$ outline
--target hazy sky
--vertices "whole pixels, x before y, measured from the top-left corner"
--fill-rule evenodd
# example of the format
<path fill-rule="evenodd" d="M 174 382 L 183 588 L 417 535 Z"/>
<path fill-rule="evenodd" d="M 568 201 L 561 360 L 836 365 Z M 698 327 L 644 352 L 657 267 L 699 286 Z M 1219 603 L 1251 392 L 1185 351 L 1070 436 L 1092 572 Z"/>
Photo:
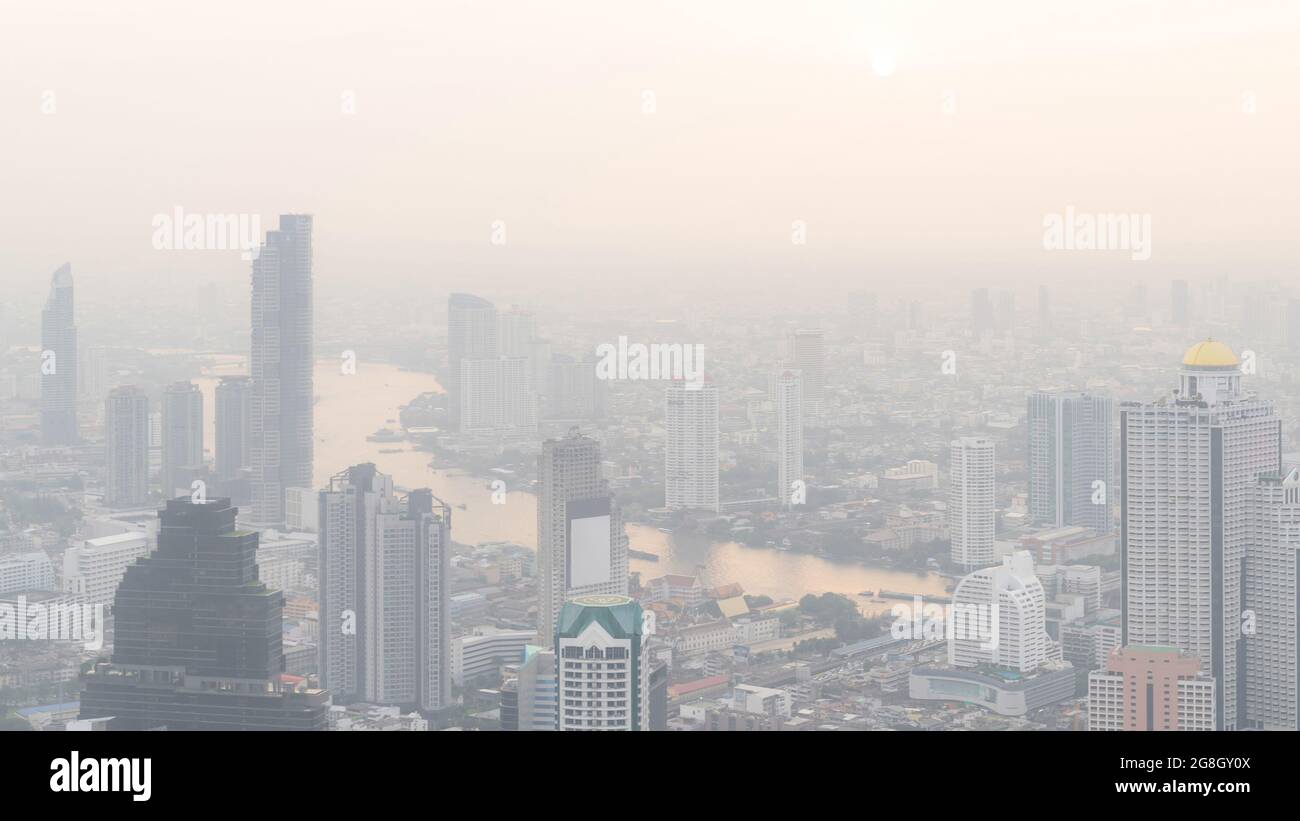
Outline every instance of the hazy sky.
<path fill-rule="evenodd" d="M 679 285 L 799 282 L 883 288 L 904 271 L 914 283 L 1000 284 L 1088 277 L 1126 281 L 1215 274 L 1287 277 L 1296 270 L 1300 127 L 1300 2 L 1092 0 L 1066 4 L 1039 0 L 867 2 L 662 1 L 658 2 L 334 2 L 314 0 L 202 3 L 47 0 L 7 4 L 0 14 L 0 150 L 0 284 L 43 289 L 57 263 L 71 259 L 76 274 L 130 283 L 139 272 L 247 279 L 247 266 L 232 252 L 164 252 L 151 248 L 151 217 L 179 205 L 190 212 L 258 213 L 268 228 L 282 210 L 315 213 L 317 274 L 335 284 L 410 277 L 442 290 L 498 281 L 573 285 L 619 277 L 662 276 Z M 1122 253 L 1052 254 L 1041 250 L 1043 217 L 1071 205 L 1088 212 L 1150 212 L 1154 254 L 1143 264 Z M 506 222 L 506 246 L 490 244 L 493 220 Z M 807 245 L 790 242 L 794 220 L 807 224 Z M 345 91 L 354 94 L 355 114 L 342 111 Z"/>

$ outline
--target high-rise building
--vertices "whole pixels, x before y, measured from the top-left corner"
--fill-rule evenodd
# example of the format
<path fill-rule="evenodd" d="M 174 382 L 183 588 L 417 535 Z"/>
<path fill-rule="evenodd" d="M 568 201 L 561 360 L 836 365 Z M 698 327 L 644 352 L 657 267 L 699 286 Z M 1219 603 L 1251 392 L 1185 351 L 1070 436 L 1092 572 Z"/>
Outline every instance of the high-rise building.
<path fill-rule="evenodd" d="M 211 499 L 201 505 L 186 498 L 166 501 L 156 551 L 130 566 L 117 589 L 114 606 L 115 631 L 112 661 L 97 663 L 85 676 L 79 716 L 84 719 L 107 719 L 110 730 L 326 730 L 329 694 L 285 683 L 281 630 L 283 595 L 259 581 L 256 559 L 259 533 L 236 528 L 236 510 L 227 499 Z"/>
<path fill-rule="evenodd" d="M 176 382 L 164 389 L 161 404 L 162 431 L 160 484 L 165 499 L 190 494 L 191 490 L 187 477 L 203 465 L 203 398 L 198 386 L 191 382 Z"/>
<path fill-rule="evenodd" d="M 253 504 L 250 521 L 265 526 L 279 526 L 284 522 L 284 488 L 311 486 L 314 448 L 312 216 L 308 215 L 280 215 L 279 230 L 269 231 L 252 266 L 252 335 L 249 438 Z"/>
<path fill-rule="evenodd" d="M 696 385 L 678 380 L 667 386 L 665 404 L 665 505 L 671 509 L 696 508 L 717 511 L 719 503 L 719 412 L 717 387 L 711 380 Z"/>
<path fill-rule="evenodd" d="M 49 295 L 42 314 L 42 344 L 40 418 L 42 442 L 48 446 L 73 445 L 78 439 L 76 410 L 78 377 L 77 349 L 77 330 L 74 318 L 74 287 L 70 263 L 65 263 L 56 270 L 52 278 Z"/>
<path fill-rule="evenodd" d="M 825 409 L 825 343 L 823 330 L 795 330 L 787 338 L 787 365 L 789 369 L 800 371 L 803 401 L 803 423 L 808 426 L 814 426 L 823 416 Z"/>
<path fill-rule="evenodd" d="M 105 455 L 106 465 L 104 503 L 110 508 L 138 507 L 148 502 L 149 401 L 146 395 L 136 386 L 123 386 L 110 391 L 105 403 Z"/>
<path fill-rule="evenodd" d="M 995 458 L 993 440 L 980 437 L 963 437 L 950 443 L 950 458 L 948 521 L 951 540 L 951 559 L 954 564 L 969 570 L 991 565 L 995 560 L 994 542 L 996 523 L 995 498 Z"/>
<path fill-rule="evenodd" d="M 1019 551 L 1003 558 L 1002 564 L 974 571 L 960 580 L 953 594 L 951 629 L 948 639 L 949 664 L 958 667 L 977 667 L 985 664 L 1021 673 L 1031 673 L 1048 660 L 1051 641 L 1046 631 L 1046 596 L 1028 551 Z"/>
<path fill-rule="evenodd" d="M 313 488 L 292 488 L 286 488 L 285 494 L 286 502 L 286 529 L 292 532 L 298 531 L 319 532 L 319 502 L 320 490 Z"/>
<path fill-rule="evenodd" d="M 458 420 L 462 405 L 460 386 L 463 360 L 496 359 L 500 356 L 499 336 L 500 324 L 497 310 L 490 302 L 477 296 L 461 293 L 452 293 L 448 302 L 448 367 L 446 373 L 447 382 L 448 410 Z"/>
<path fill-rule="evenodd" d="M 424 710 L 440 710 L 450 705 L 450 509 L 425 490 L 415 490 L 402 500 L 394 493 L 392 478 L 363 463 L 336 475 L 320 496 L 320 681 L 339 704 L 357 701 L 414 706 Z"/>
<path fill-rule="evenodd" d="M 1088 678 L 1088 730 L 1096 731 L 1207 731 L 1216 729 L 1216 685 L 1214 679 L 1202 672 L 1200 659 L 1193 653 L 1185 653 L 1174 647 L 1135 645 L 1116 649 L 1107 660 L 1105 669 L 1091 672 Z"/>
<path fill-rule="evenodd" d="M 539 635 L 553 637 L 561 607 L 568 598 L 585 594 L 627 595 L 628 589 L 628 541 L 623 524 L 621 510 L 615 502 L 601 471 L 601 449 L 597 440 L 581 435 L 575 427 L 565 438 L 546 440 L 539 456 L 538 478 L 540 489 L 537 504 L 537 532 L 539 607 Z"/>
<path fill-rule="evenodd" d="M 1029 512 L 1036 521 L 1058 527 L 1079 526 L 1105 533 L 1113 529 L 1111 500 L 1114 469 L 1111 420 L 1113 404 L 1109 398 L 1078 394 L 1035 392 L 1028 399 L 1027 423 L 1029 442 Z"/>
<path fill-rule="evenodd" d="M 228 376 L 221 379 L 215 390 L 214 410 L 215 414 L 215 475 L 219 480 L 227 481 L 239 478 L 242 471 L 251 466 L 249 429 L 251 404 L 250 379 L 245 376 Z"/>
<path fill-rule="evenodd" d="M 799 490 L 795 483 L 804 480 L 803 457 L 803 417 L 802 379 L 799 371 L 785 370 L 776 378 L 773 388 L 776 417 L 777 495 L 783 507 L 789 508 L 799 496 Z"/>
<path fill-rule="evenodd" d="M 503 356 L 512 357 L 531 357 L 533 344 L 538 340 L 536 320 L 534 313 L 513 307 L 499 314 L 498 353 Z"/>
<path fill-rule="evenodd" d="M 490 359 L 462 359 L 459 383 L 460 396 L 460 428 L 461 432 L 517 434 L 532 433 L 537 429 L 538 400 L 532 386 L 532 361 L 528 358 L 503 356 Z"/>
<path fill-rule="evenodd" d="M 109 369 L 109 349 L 104 346 L 91 346 L 78 353 L 79 395 L 79 402 L 95 404 L 102 402 L 107 389 Z"/>
<path fill-rule="evenodd" d="M 603 418 L 604 412 L 605 382 L 596 377 L 596 360 L 592 355 L 579 360 L 566 354 L 555 354 L 550 357 L 543 405 L 545 418 L 555 420 L 589 420 Z"/>
<path fill-rule="evenodd" d="M 643 634 L 643 613 L 639 604 L 626 595 L 581 595 L 565 603 L 559 615 L 554 642 L 559 684 L 559 730 L 567 731 L 648 731 L 650 727 L 649 692 L 650 661 L 647 636 Z"/>
<path fill-rule="evenodd" d="M 1249 520 L 1251 530 L 1246 558 L 1245 605 L 1250 617 L 1242 622 L 1243 640 L 1246 646 L 1246 728 L 1280 730 L 1300 730 L 1300 714 L 1297 710 L 1297 688 L 1300 682 L 1300 635 L 1297 630 L 1298 598 L 1297 573 L 1300 562 L 1300 469 L 1293 468 L 1284 475 L 1265 475 L 1251 488 Z"/>
<path fill-rule="evenodd" d="M 1245 562 L 1250 535 L 1249 490 L 1260 475 L 1280 472 L 1281 424 L 1272 403 L 1243 391 L 1239 359 L 1226 344 L 1210 340 L 1190 347 L 1183 358 L 1179 389 L 1168 397 L 1147 404 L 1125 403 L 1121 409 L 1121 538 L 1125 644 L 1172 646 L 1197 655 L 1203 669 L 1217 681 L 1215 717 L 1222 729 L 1235 729 L 1245 722 L 1244 654 L 1239 646 Z"/>

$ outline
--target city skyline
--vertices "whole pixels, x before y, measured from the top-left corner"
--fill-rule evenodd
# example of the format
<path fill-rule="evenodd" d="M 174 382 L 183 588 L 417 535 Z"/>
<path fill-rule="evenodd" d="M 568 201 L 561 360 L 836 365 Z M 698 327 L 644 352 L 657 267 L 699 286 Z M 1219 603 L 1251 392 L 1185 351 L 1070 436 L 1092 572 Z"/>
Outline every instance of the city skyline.
<path fill-rule="evenodd" d="M 136 802 L 239 798 L 245 780 L 309 809 L 335 785 L 357 785 L 365 807 L 379 788 L 473 770 L 500 783 L 525 745 L 563 742 L 536 732 L 739 733 L 881 733 L 897 760 L 929 761 L 937 737 L 953 755 L 881 785 L 888 797 L 970 770 L 952 762 L 1019 762 L 1028 742 L 1055 766 L 1016 770 L 1010 792 L 1027 800 L 1131 792 L 1236 793 L 1281 776 L 1287 732 L 1300 732 L 1300 288 L 1294 190 L 1300 2 L 1116 0 L 1076 3 L 827 0 L 798 8 L 739 2 L 553 5 L 230 3 L 221 6 L 55 0 L 7 13 L 0 33 L 11 197 L 0 210 L 0 500 L 0 731 L 16 731 L 14 782 L 56 792 L 130 792 Z M 272 764 L 255 762 L 231 731 L 278 743 Z M 858 784 L 870 760 L 848 779 L 822 761 L 809 770 L 828 787 Z M 401 744 L 457 753 L 448 767 Z"/>

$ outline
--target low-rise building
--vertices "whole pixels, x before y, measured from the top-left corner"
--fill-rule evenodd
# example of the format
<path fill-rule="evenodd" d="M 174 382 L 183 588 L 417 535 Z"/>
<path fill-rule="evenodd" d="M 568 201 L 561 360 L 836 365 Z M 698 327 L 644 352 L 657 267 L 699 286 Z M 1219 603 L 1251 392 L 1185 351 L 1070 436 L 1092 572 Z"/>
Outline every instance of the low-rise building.
<path fill-rule="evenodd" d="M 979 669 L 942 666 L 925 666 L 912 669 L 909 680 L 909 697 L 918 700 L 937 700 L 962 702 L 977 705 L 1003 716 L 1024 716 L 1030 711 L 1071 698 L 1075 689 L 1075 671 L 1067 662 L 1047 662 L 1028 675 L 1009 671 L 988 672 Z"/>
<path fill-rule="evenodd" d="M 1213 678 L 1201 670 L 1201 663 L 1196 655 L 1165 646 L 1134 645 L 1116 649 L 1107 659 L 1106 668 L 1089 673 L 1088 708 L 1088 727 L 1090 731 L 1141 731 L 1164 730 L 1211 731 L 1215 729 L 1216 713 L 1216 684 Z"/>

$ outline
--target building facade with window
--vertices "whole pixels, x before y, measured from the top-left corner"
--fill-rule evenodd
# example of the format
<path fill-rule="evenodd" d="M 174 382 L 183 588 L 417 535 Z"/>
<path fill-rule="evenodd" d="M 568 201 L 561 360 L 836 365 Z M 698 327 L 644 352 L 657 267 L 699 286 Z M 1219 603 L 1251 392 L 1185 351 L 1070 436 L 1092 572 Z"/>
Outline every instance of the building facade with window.
<path fill-rule="evenodd" d="M 595 594 L 576 597 L 563 605 L 557 625 L 555 647 L 559 686 L 559 730 L 646 731 L 650 729 L 648 696 L 650 659 L 643 631 L 642 609 L 636 601 L 626 596 Z"/>

